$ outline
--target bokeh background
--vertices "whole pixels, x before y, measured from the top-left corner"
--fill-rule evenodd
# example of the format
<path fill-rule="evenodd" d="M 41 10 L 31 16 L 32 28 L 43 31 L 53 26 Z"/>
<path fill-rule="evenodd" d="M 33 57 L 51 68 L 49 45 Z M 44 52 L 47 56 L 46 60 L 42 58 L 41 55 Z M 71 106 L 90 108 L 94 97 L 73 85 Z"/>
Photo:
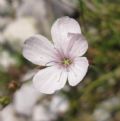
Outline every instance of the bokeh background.
<path fill-rule="evenodd" d="M 0 121 L 120 121 L 120 0 L 0 0 Z M 80 24 L 82 32 L 87 39 L 89 44 L 89 48 L 86 54 L 89 60 L 90 66 L 87 74 L 83 81 L 79 85 L 75 87 L 71 87 L 67 84 L 63 89 L 56 93 L 52 95 L 45 95 L 40 93 L 35 90 L 32 84 L 32 77 L 38 69 L 37 67 L 23 58 L 22 54 L 22 47 L 25 39 L 35 34 L 35 33 L 39 33 L 47 37 L 51 40 L 50 32 L 51 26 L 55 20 L 62 16 L 69 16 L 75 18 Z"/>

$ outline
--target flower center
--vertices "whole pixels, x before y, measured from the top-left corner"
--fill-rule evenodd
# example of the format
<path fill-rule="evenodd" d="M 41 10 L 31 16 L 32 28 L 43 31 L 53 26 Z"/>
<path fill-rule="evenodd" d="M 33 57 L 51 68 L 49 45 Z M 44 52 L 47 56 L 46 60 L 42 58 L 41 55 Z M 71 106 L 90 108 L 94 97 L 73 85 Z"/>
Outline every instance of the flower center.
<path fill-rule="evenodd" d="M 72 62 L 69 58 L 64 58 L 62 62 L 63 65 L 65 66 L 69 66 Z"/>

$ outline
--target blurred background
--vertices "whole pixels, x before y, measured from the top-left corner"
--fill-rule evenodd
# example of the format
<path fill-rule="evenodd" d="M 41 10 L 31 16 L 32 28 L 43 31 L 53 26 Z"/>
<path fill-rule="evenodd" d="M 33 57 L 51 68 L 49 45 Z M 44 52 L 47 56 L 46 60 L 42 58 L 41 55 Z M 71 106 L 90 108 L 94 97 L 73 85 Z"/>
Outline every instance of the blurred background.
<path fill-rule="evenodd" d="M 0 0 L 0 121 L 120 121 L 120 0 Z M 75 87 L 71 87 L 67 84 L 63 89 L 56 93 L 52 95 L 45 95 L 40 93 L 35 90 L 32 84 L 32 77 L 38 69 L 37 67 L 23 58 L 22 54 L 22 46 L 25 39 L 35 34 L 35 33 L 39 33 L 51 39 L 50 32 L 51 26 L 55 20 L 62 16 L 69 16 L 75 18 L 79 22 L 81 26 L 82 32 L 88 40 L 89 46 L 88 52 L 86 54 L 89 60 L 90 64 L 89 70 L 85 78 L 79 85 Z"/>

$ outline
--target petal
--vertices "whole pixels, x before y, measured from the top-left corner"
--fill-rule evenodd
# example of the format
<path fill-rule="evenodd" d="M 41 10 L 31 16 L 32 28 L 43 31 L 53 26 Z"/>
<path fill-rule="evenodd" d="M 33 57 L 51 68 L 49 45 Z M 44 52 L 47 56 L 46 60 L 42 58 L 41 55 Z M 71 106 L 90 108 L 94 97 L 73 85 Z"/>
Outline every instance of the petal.
<path fill-rule="evenodd" d="M 68 76 L 68 81 L 71 86 L 76 86 L 81 80 L 82 82 L 82 80 L 86 74 L 88 69 L 88 64 L 89 66 L 88 61 L 86 57 L 79 57 L 75 59 L 74 65 L 71 66 Z"/>
<path fill-rule="evenodd" d="M 69 36 L 70 40 L 69 44 L 68 42 L 67 53 L 69 53 L 71 55 L 76 57 L 77 56 L 81 56 L 87 51 L 88 47 L 88 43 L 84 36 L 81 34 L 75 34 L 71 33 L 69 34 L 70 38 Z"/>
<path fill-rule="evenodd" d="M 79 25 L 77 21 L 71 18 L 67 17 L 63 17 L 58 19 L 57 19 L 55 23 L 53 25 L 51 30 L 52 38 L 54 42 L 56 47 L 59 47 L 61 44 L 61 47 L 65 45 L 65 44 L 68 39 L 67 40 L 68 34 L 69 33 L 81 33 L 81 30 Z"/>
<path fill-rule="evenodd" d="M 63 88 L 66 82 L 67 78 L 67 73 L 64 71 L 54 66 L 50 66 L 52 67 L 48 67 L 39 71 L 34 77 L 33 79 L 33 83 L 36 89 L 43 93 L 50 94 L 54 93 L 56 90 Z"/>
<path fill-rule="evenodd" d="M 54 51 L 54 47 L 50 41 L 46 38 L 41 35 L 35 35 L 37 36 L 33 36 L 27 39 L 24 44 L 23 49 L 23 56 L 30 61 L 35 64 L 40 65 L 44 65 L 49 62 L 53 60 L 53 54 L 55 50 Z"/>

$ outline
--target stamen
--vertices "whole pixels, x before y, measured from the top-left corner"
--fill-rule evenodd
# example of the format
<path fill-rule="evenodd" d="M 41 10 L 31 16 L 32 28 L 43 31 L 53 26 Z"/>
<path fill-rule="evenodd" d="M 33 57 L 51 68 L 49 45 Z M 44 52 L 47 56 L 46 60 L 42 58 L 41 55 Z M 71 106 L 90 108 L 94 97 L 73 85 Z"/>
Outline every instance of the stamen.
<path fill-rule="evenodd" d="M 69 58 L 64 58 L 62 62 L 63 65 L 65 66 L 69 66 L 72 62 Z"/>

